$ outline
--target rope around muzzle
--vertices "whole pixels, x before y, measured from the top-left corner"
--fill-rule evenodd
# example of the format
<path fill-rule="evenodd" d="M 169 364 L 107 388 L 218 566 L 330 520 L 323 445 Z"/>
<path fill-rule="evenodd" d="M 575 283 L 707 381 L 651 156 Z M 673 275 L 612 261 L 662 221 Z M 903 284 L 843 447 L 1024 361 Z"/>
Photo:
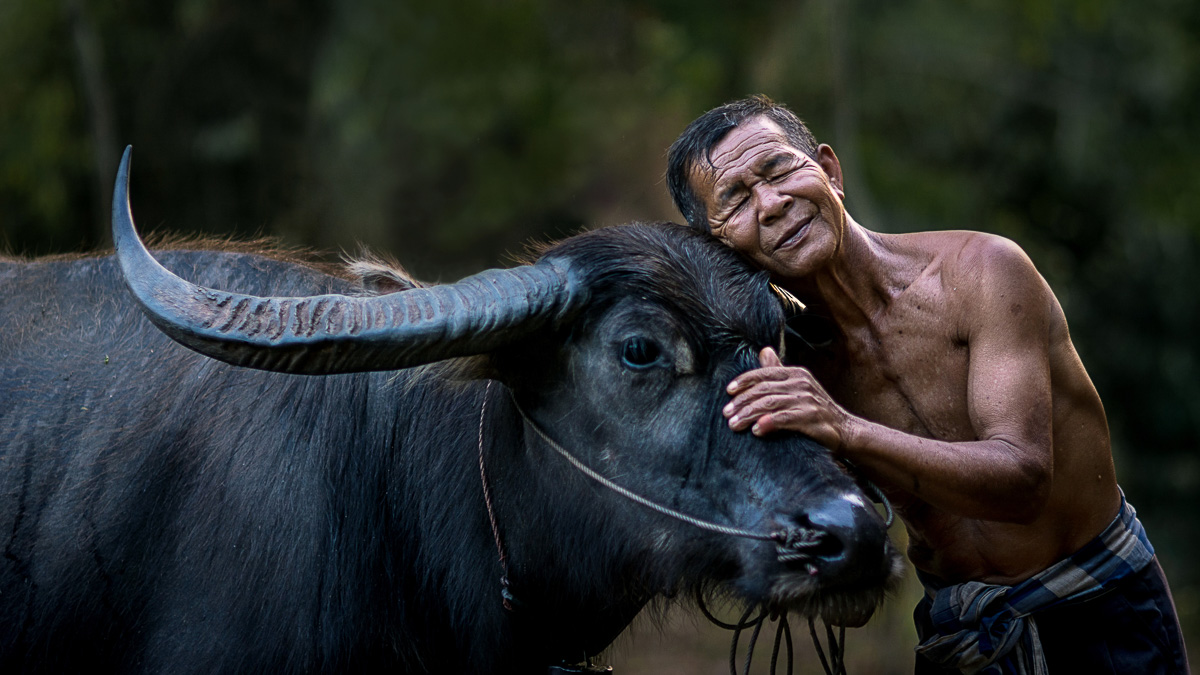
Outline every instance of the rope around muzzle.
<path fill-rule="evenodd" d="M 766 534 L 736 527 L 718 524 L 688 515 L 657 503 L 615 483 L 589 467 L 552 439 L 517 405 L 517 410 L 528 425 L 546 444 L 578 470 L 610 490 L 632 501 L 659 513 L 711 532 L 762 541 L 774 541 L 778 544 L 795 540 L 800 541 L 803 537 L 797 536 L 789 537 L 789 531 L 782 530 Z"/>
<path fill-rule="evenodd" d="M 760 541 L 775 542 L 777 560 L 783 564 L 807 562 L 813 558 L 806 550 L 820 546 L 826 534 L 817 529 L 794 526 L 767 533 L 719 524 L 686 514 L 653 501 L 617 484 L 585 464 L 553 439 L 527 415 L 510 391 L 513 404 L 523 420 L 548 446 L 582 473 L 617 494 L 658 513 L 710 532 Z M 696 593 L 697 604 L 706 618 L 717 625 L 734 631 L 730 660 L 731 675 L 737 675 L 736 656 L 742 630 L 754 625 L 746 656 L 744 674 L 749 675 L 755 644 L 767 616 L 778 621 L 769 673 L 775 674 L 782 640 L 786 635 L 787 657 L 787 673 L 792 673 L 793 644 L 786 612 L 768 610 L 765 604 L 751 603 L 737 625 L 721 622 L 708 611 L 699 592 Z M 494 513 L 490 488 L 484 466 L 483 427 L 491 385 L 490 380 L 485 390 L 479 425 L 479 467 L 488 515 L 502 570 L 502 598 L 505 609 L 512 611 L 514 599 L 509 588 L 507 556 Z M 845 675 L 844 652 L 844 627 L 840 627 L 840 639 L 835 638 L 832 627 L 825 625 L 830 651 L 828 661 L 815 629 L 814 619 L 810 617 L 808 621 L 811 636 L 826 675 Z M 861 479 L 879 497 L 886 510 L 885 527 L 890 527 L 894 519 L 894 512 L 885 494 L 868 479 Z M 754 621 L 746 621 L 757 607 L 763 608 L 760 614 Z"/>
<path fill-rule="evenodd" d="M 529 417 L 513 397 L 513 404 L 527 425 L 552 449 L 578 470 L 610 490 L 630 500 L 654 511 L 706 531 L 755 540 L 775 542 L 779 562 L 803 562 L 805 558 L 812 558 L 803 551 L 819 546 L 826 534 L 819 530 L 797 526 L 788 527 L 769 533 L 764 533 L 731 526 L 723 525 L 685 514 L 653 501 L 617 484 L 589 467 L 549 436 L 538 424 Z M 870 481 L 863 479 L 881 500 L 887 512 L 885 527 L 890 527 L 894 517 L 892 507 L 883 492 Z"/>

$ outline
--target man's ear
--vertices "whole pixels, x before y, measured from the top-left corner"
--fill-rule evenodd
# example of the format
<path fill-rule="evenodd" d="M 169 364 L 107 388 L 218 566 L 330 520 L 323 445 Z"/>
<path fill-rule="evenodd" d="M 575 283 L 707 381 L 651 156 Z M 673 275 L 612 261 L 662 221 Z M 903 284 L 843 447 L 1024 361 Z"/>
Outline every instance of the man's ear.
<path fill-rule="evenodd" d="M 829 178 L 834 189 L 840 199 L 845 200 L 845 190 L 843 180 L 842 170 L 838 159 L 832 148 L 827 144 L 822 144 L 818 147 L 816 160 Z"/>

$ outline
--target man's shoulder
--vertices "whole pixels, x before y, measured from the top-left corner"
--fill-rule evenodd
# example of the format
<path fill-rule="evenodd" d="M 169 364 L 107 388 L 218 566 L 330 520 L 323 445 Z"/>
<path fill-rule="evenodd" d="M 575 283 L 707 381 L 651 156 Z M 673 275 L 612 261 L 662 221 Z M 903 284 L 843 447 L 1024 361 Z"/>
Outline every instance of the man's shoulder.
<path fill-rule="evenodd" d="M 922 252 L 939 261 L 938 269 L 943 279 L 953 286 L 965 286 L 977 288 L 1005 282 L 1039 282 L 1041 278 L 1031 259 L 1017 243 L 1003 236 L 984 232 L 961 230 L 949 230 L 910 233 L 895 236 L 911 249 Z"/>
<path fill-rule="evenodd" d="M 1032 261 L 1023 249 L 1016 242 L 1000 235 L 981 232 L 964 232 L 960 256 L 963 263 L 969 267 L 978 268 L 984 271 L 996 271 L 997 266 L 1001 270 L 1016 265 L 1020 271 L 1032 271 L 1034 267 Z"/>
<path fill-rule="evenodd" d="M 1024 250 L 1012 240 L 996 234 L 963 230 L 914 233 L 896 236 L 896 242 L 918 258 L 930 260 L 923 277 L 935 283 L 924 284 L 922 288 L 935 289 L 945 316 L 956 317 L 956 323 L 965 334 L 971 333 L 978 320 L 1009 316 L 1020 307 L 1027 310 L 1037 306 L 1050 310 L 1055 304 L 1052 291 Z"/>
<path fill-rule="evenodd" d="M 884 235 L 906 248 L 940 256 L 946 261 L 975 266 L 992 263 L 1024 262 L 1029 264 L 1029 259 L 1020 246 L 1010 239 L 996 234 L 966 230 L 943 230 Z"/>
<path fill-rule="evenodd" d="M 975 334 L 983 326 L 1002 327 L 1006 330 L 1019 330 L 1022 325 L 1032 330 L 1061 313 L 1053 291 L 1024 250 L 1012 240 L 999 235 L 977 232 L 957 232 L 954 240 L 957 248 L 947 252 L 942 270 L 944 284 L 950 288 L 967 334 Z"/>
<path fill-rule="evenodd" d="M 973 281 L 976 292 L 982 295 L 1005 297 L 1044 297 L 1053 295 L 1048 285 L 1026 252 L 1012 240 L 995 234 L 975 233 L 964 245 L 958 258 L 959 276 L 968 283 Z"/>

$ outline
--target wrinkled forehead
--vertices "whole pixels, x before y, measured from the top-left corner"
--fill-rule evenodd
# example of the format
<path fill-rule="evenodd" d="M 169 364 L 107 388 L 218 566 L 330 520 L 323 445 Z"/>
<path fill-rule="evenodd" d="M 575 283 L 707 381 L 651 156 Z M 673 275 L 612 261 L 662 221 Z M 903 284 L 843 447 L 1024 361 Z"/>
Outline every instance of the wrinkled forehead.
<path fill-rule="evenodd" d="M 689 179 L 696 194 L 706 203 L 711 202 L 715 189 L 719 185 L 736 179 L 741 172 L 758 169 L 775 155 L 781 153 L 794 155 L 804 153 L 791 146 L 783 130 L 773 121 L 764 117 L 755 117 L 733 128 L 703 156 L 693 163 L 689 171 Z"/>

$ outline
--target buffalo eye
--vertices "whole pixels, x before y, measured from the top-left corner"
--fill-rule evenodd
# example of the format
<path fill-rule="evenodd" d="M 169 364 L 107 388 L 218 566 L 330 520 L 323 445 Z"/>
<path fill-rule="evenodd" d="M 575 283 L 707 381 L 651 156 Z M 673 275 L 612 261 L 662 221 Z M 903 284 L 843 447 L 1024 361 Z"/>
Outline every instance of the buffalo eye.
<path fill-rule="evenodd" d="M 622 361 L 627 367 L 640 370 L 652 367 L 660 361 L 661 351 L 658 345 L 651 341 L 639 336 L 627 338 L 623 345 L 621 355 Z"/>

